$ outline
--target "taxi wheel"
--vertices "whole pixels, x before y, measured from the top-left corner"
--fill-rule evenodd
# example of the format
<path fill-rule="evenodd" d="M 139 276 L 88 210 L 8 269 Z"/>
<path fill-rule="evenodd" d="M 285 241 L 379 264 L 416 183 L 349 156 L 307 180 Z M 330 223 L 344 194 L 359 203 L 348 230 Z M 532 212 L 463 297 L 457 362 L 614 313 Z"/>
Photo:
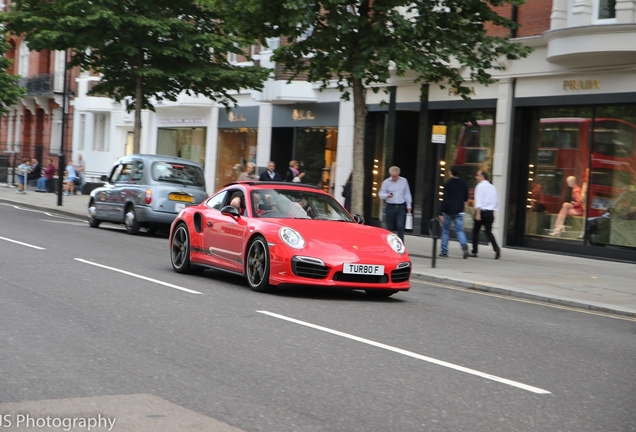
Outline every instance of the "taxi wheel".
<path fill-rule="evenodd" d="M 203 272 L 204 268 L 194 267 L 192 266 L 190 260 L 190 239 L 188 229 L 185 223 L 180 223 L 173 231 L 171 242 L 171 262 L 174 270 L 178 273 L 186 274 L 199 273 Z"/>
<path fill-rule="evenodd" d="M 394 294 L 398 292 L 398 291 L 393 290 L 375 289 L 368 289 L 370 290 L 365 290 L 366 294 L 370 297 L 375 298 L 387 298 Z"/>
<path fill-rule="evenodd" d="M 89 226 L 93 228 L 98 228 L 100 224 L 100 222 L 95 216 L 95 214 L 96 210 L 94 201 L 91 200 L 89 204 L 88 213 L 88 218 Z"/>
<path fill-rule="evenodd" d="M 258 292 L 267 292 L 273 290 L 269 283 L 270 266 L 269 253 L 266 240 L 260 236 L 253 239 L 249 246 L 246 261 L 246 276 L 251 289 Z"/>
<path fill-rule="evenodd" d="M 133 235 L 137 235 L 140 230 L 140 226 L 137 220 L 134 208 L 131 204 L 127 209 L 125 216 L 125 225 L 127 233 Z"/>

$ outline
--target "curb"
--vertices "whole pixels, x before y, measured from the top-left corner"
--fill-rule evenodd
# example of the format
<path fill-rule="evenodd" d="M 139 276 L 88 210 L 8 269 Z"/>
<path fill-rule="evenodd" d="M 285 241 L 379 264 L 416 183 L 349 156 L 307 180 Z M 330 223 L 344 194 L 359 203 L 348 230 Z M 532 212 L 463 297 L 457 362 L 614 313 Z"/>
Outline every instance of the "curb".
<path fill-rule="evenodd" d="M 69 210 L 54 208 L 43 207 L 40 205 L 31 204 L 27 203 L 17 203 L 17 202 L 1 198 L 0 199 L 0 203 L 6 204 L 10 205 L 34 210 L 38 210 L 44 212 L 53 213 L 58 215 L 76 218 L 82 219 L 81 218 L 86 215 L 79 214 L 76 212 Z"/>
<path fill-rule="evenodd" d="M 467 289 L 486 292 L 512 297 L 536 301 L 563 306 L 621 316 L 632 318 L 636 318 L 636 311 L 614 308 L 610 306 L 583 302 L 567 298 L 555 297 L 551 297 L 541 294 L 524 291 L 518 291 L 507 288 L 492 285 L 473 283 L 466 281 L 446 278 L 417 273 L 412 273 L 411 280 L 417 280 L 427 282 L 433 282 L 452 286 Z"/>

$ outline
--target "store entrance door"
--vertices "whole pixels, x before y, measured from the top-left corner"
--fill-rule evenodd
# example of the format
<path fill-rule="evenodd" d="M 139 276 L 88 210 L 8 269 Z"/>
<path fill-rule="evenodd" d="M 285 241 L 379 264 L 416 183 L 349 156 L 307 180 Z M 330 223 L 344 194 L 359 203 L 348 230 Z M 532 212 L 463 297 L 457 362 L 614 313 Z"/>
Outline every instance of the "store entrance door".
<path fill-rule="evenodd" d="M 332 168 L 335 168 L 337 141 L 337 128 L 325 127 L 310 127 L 306 128 L 272 128 L 272 139 L 271 156 L 276 165 L 277 172 L 284 178 L 291 160 L 297 160 L 300 165 L 300 171 L 305 173 L 302 182 L 306 184 L 318 185 L 320 182 L 325 191 L 332 193 Z"/>

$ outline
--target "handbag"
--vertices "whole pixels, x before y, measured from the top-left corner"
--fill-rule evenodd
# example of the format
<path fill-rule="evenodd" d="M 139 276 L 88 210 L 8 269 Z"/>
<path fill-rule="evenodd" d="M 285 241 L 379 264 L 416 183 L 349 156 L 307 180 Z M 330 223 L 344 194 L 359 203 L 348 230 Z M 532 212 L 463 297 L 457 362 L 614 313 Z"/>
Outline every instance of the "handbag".
<path fill-rule="evenodd" d="M 407 213 L 406 215 L 405 226 L 405 230 L 412 230 L 413 228 L 413 214 L 411 213 Z"/>

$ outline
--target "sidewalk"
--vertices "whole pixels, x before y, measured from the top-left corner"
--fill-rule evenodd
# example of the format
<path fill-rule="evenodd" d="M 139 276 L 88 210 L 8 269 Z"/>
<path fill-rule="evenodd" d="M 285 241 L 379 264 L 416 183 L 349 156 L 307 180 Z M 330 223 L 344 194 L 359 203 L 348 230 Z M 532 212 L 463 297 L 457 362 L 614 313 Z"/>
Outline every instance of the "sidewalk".
<path fill-rule="evenodd" d="M 413 264 L 413 280 L 426 281 L 485 291 L 605 312 L 636 317 L 636 264 L 615 262 L 516 249 L 502 248 L 501 258 L 495 261 L 491 246 L 480 245 L 479 258 L 463 259 L 459 245 L 455 240 L 449 244 L 449 258 L 437 258 L 435 269 L 431 266 L 432 238 L 419 236 L 407 236 L 406 242 Z M 86 218 L 88 203 L 88 195 L 62 196 L 62 207 L 57 206 L 57 195 L 50 193 L 38 193 L 28 190 L 26 195 L 16 194 L 16 189 L 0 183 L 0 204 L 11 204 L 76 217 Z M 436 248 L 439 254 L 440 244 L 439 240 Z"/>

